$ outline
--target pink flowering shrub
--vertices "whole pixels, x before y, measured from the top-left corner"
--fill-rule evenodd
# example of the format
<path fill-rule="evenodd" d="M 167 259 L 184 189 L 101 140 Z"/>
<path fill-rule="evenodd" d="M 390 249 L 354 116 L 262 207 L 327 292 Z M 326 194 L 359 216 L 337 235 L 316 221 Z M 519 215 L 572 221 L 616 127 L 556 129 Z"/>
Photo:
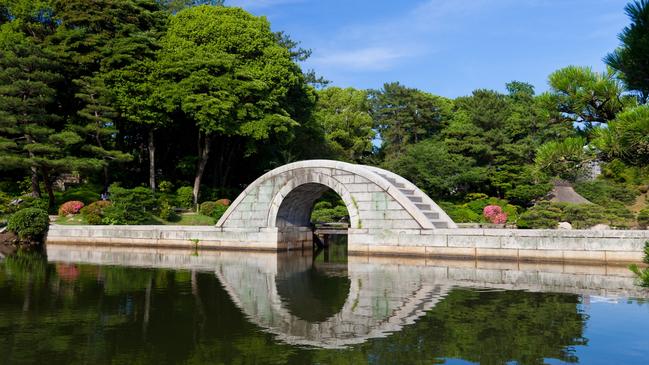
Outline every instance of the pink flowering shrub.
<path fill-rule="evenodd" d="M 76 214 L 84 207 L 84 203 L 80 201 L 68 201 L 60 206 L 58 212 L 59 216 L 66 216 L 72 214 Z"/>
<path fill-rule="evenodd" d="M 496 205 L 487 205 L 483 210 L 483 215 L 489 223 L 498 224 L 503 224 L 507 222 L 507 214 L 503 211 L 501 207 Z"/>

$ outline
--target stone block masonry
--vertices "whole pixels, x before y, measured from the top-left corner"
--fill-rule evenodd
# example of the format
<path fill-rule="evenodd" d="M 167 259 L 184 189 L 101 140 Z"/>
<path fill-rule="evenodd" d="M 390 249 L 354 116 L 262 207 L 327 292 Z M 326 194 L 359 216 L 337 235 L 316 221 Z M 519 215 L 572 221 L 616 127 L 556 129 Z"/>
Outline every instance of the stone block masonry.
<path fill-rule="evenodd" d="M 649 231 L 632 231 L 614 230 L 600 231 L 578 230 L 566 231 L 550 230 L 470 229 L 404 230 L 397 233 L 390 229 L 369 229 L 349 229 L 348 234 L 348 249 L 351 255 L 357 254 L 366 255 L 413 256 L 437 258 L 453 258 L 519 261 L 570 262 L 606 263 L 638 263 L 642 261 L 644 245 L 649 238 Z M 203 249 L 226 249 L 268 251 L 279 251 L 301 249 L 311 249 L 311 231 L 296 227 L 292 231 L 264 228 L 252 233 L 248 230 L 225 229 L 212 227 L 170 226 L 77 226 L 51 225 L 46 243 L 62 243 L 89 246 L 165 247 L 190 248 L 197 246 Z"/>

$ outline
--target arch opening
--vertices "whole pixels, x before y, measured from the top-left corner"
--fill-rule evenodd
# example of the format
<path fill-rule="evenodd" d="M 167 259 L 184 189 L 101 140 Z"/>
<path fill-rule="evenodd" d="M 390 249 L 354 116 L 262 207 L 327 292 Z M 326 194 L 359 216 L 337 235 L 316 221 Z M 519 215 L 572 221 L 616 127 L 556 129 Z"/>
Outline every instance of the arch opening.
<path fill-rule="evenodd" d="M 315 241 L 317 247 L 327 247 L 330 235 L 346 235 L 349 227 L 350 215 L 349 210 L 339 193 L 326 185 L 314 182 L 308 182 L 295 187 L 284 196 L 277 210 L 274 223 L 277 228 L 281 238 L 289 248 L 300 246 L 304 249 L 309 244 L 313 245 Z"/>

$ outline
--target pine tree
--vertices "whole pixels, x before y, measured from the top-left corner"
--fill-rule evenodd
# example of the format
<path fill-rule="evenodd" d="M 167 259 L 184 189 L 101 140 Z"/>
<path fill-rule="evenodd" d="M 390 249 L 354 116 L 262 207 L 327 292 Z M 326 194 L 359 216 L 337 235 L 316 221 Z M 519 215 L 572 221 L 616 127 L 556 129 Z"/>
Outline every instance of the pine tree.
<path fill-rule="evenodd" d="M 33 196 L 40 197 L 41 193 L 39 179 L 42 179 L 48 195 L 50 207 L 54 206 L 55 201 L 52 187 L 53 179 L 58 173 L 100 168 L 103 161 L 90 158 L 78 157 L 75 148 L 83 140 L 73 131 L 63 130 L 60 116 L 55 112 L 59 109 L 55 103 L 56 90 L 52 86 L 62 77 L 57 72 L 58 65 L 51 53 L 39 45 L 35 44 L 24 36 L 18 35 L 13 39 L 19 41 L 4 47 L 0 55 L 0 136 L 0 148 L 3 153 L 0 159 L 0 167 L 7 168 L 28 167 L 30 171 Z"/>
<path fill-rule="evenodd" d="M 85 124 L 77 125 L 74 128 L 79 134 L 85 136 L 87 144 L 83 146 L 83 149 L 99 159 L 103 160 L 103 167 L 104 191 L 107 191 L 109 183 L 109 166 L 110 162 L 126 162 L 132 159 L 131 155 L 114 148 L 117 131 L 113 120 L 117 114 L 112 105 L 113 100 L 109 96 L 109 91 L 101 77 L 96 76 L 94 77 L 84 77 L 74 82 L 79 86 L 80 90 L 75 96 L 84 103 L 83 108 L 77 112 Z"/>

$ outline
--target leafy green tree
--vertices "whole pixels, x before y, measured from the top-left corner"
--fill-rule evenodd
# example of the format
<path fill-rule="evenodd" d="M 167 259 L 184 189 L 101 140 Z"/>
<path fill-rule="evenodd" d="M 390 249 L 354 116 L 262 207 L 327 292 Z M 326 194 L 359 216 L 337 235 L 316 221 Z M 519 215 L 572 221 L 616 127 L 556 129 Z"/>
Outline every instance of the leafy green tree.
<path fill-rule="evenodd" d="M 372 115 L 374 119 L 376 128 L 379 132 L 382 142 L 382 149 L 388 154 L 401 154 L 408 144 L 416 143 L 432 136 L 439 132 L 449 121 L 452 105 L 451 101 L 442 97 L 436 96 L 414 89 L 405 87 L 397 82 L 383 84 L 383 89 L 370 92 L 372 107 Z"/>
<path fill-rule="evenodd" d="M 84 107 L 78 111 L 78 114 L 86 123 L 75 128 L 78 133 L 86 137 L 87 144 L 83 148 L 91 154 L 91 155 L 103 160 L 104 190 L 107 193 L 109 184 L 109 164 L 113 162 L 117 163 L 130 161 L 132 156 L 115 148 L 115 143 L 114 138 L 118 132 L 115 126 L 114 119 L 117 114 L 112 105 L 113 100 L 109 96 L 109 91 L 101 77 L 96 76 L 94 77 L 84 77 L 74 81 L 80 88 L 80 92 L 75 96 L 84 103 Z"/>
<path fill-rule="evenodd" d="M 544 173 L 552 177 L 557 177 L 571 181 L 575 181 L 585 173 L 587 168 L 592 161 L 594 156 L 587 146 L 585 138 L 581 137 L 571 137 L 561 141 L 553 141 L 546 143 L 539 147 L 535 161 L 537 168 Z"/>
<path fill-rule="evenodd" d="M 154 131 L 166 122 L 152 105 L 151 96 L 153 87 L 147 81 L 151 79 L 151 61 L 155 56 L 157 42 L 166 26 L 168 15 L 157 1 L 149 0 L 101 1 L 80 0 L 57 0 L 54 7 L 59 26 L 50 39 L 58 51 L 60 59 L 64 62 L 66 73 L 67 88 L 61 92 L 61 99 L 69 99 L 65 108 L 77 112 L 69 115 L 69 119 L 83 126 L 87 126 L 87 118 L 81 110 L 88 107 L 87 90 L 81 90 L 91 77 L 95 84 L 102 84 L 103 97 L 108 102 L 103 104 L 114 109 L 116 113 L 113 117 L 116 126 L 121 121 L 123 125 L 122 130 L 133 130 L 140 132 L 139 126 L 144 125 L 148 134 L 149 172 L 150 187 L 155 190 L 155 154 Z M 108 155 L 99 151 L 94 151 L 101 154 L 103 158 L 124 160 L 128 157 L 125 153 Z"/>
<path fill-rule="evenodd" d="M 643 105 L 618 114 L 617 118 L 609 123 L 607 128 L 598 128 L 595 132 L 594 144 L 600 151 L 605 160 L 611 161 L 615 159 L 619 159 L 628 164 L 638 166 L 647 166 L 649 163 L 649 106 Z"/>
<path fill-rule="evenodd" d="M 623 87 L 611 69 L 601 73 L 595 72 L 589 67 L 569 66 L 556 71 L 549 76 L 549 82 L 558 110 L 566 115 L 569 121 L 576 123 L 583 123 L 589 130 L 595 125 L 609 122 L 626 106 L 632 103 L 631 99 L 623 97 Z"/>
<path fill-rule="evenodd" d="M 61 77 L 51 70 L 56 66 L 50 55 L 33 43 L 23 35 L 16 33 L 12 37 L 16 43 L 4 45 L 0 57 L 0 125 L 0 148 L 3 152 L 0 162 L 6 168 L 29 166 L 31 173 L 32 196 L 40 198 L 41 192 L 39 182 L 39 169 L 44 161 L 43 157 L 52 152 L 57 148 L 54 144 L 50 143 L 49 137 L 54 133 L 53 125 L 59 117 L 53 112 L 55 102 L 54 98 L 55 92 L 51 85 Z"/>
<path fill-rule="evenodd" d="M 430 139 L 408 146 L 402 155 L 394 155 L 384 162 L 384 167 L 410 180 L 432 197 L 447 197 L 465 189 L 468 182 L 478 183 L 485 180 L 481 176 L 480 169 L 472 169 L 474 162 L 471 158 L 457 154 L 450 153 L 444 143 Z"/>
<path fill-rule="evenodd" d="M 369 112 L 369 105 L 367 97 L 367 92 L 351 88 L 343 89 L 335 87 L 331 87 L 318 92 L 318 101 L 316 106 L 315 117 L 324 128 L 326 138 L 329 146 L 334 152 L 335 156 L 346 161 L 355 162 L 360 162 L 372 153 L 373 147 L 372 143 L 375 133 L 372 128 L 373 122 Z"/>
<path fill-rule="evenodd" d="M 641 102 L 646 103 L 649 97 L 649 0 L 634 0 L 626 5 L 625 9 L 626 13 L 631 20 L 631 24 L 623 29 L 619 36 L 621 42 L 621 46 L 613 52 L 607 55 L 604 60 L 609 66 L 621 73 L 621 77 L 628 89 L 637 92 Z"/>
<path fill-rule="evenodd" d="M 172 18 L 168 31 L 163 39 L 158 68 L 161 82 L 159 95 L 168 113 L 178 113 L 198 129 L 198 161 L 194 182 L 194 204 L 198 202 L 200 187 L 215 136 L 240 136 L 251 141 L 268 139 L 272 134 L 290 133 L 298 124 L 287 111 L 287 91 L 304 82 L 304 78 L 299 68 L 292 60 L 289 50 L 278 42 L 266 19 L 255 17 L 239 8 L 198 6 L 181 11 Z"/>

